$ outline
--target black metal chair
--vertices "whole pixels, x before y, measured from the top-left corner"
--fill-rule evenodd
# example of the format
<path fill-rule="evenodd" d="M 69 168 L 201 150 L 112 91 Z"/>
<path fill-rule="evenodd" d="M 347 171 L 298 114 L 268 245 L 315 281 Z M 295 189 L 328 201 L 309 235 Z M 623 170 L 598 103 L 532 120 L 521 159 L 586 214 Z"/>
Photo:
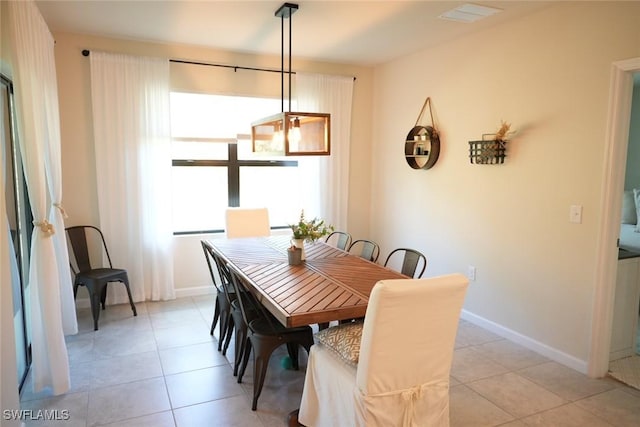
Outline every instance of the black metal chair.
<path fill-rule="evenodd" d="M 235 298 L 235 294 L 231 294 L 225 291 L 228 287 L 228 279 L 222 272 L 217 258 L 210 244 L 206 241 L 202 239 L 201 243 L 213 284 L 216 289 L 216 297 L 214 315 L 210 330 L 210 335 L 213 335 L 216 325 L 219 320 L 219 332 L 218 351 L 222 351 L 225 356 L 229 344 L 233 327 L 233 323 L 231 303 Z M 213 268 L 215 264 L 220 283 L 216 279 Z"/>
<path fill-rule="evenodd" d="M 427 261 L 425 256 L 417 250 L 406 248 L 397 248 L 390 253 L 385 261 L 384 266 L 386 267 L 392 259 L 392 257 L 402 256 L 403 251 L 402 266 L 400 272 L 405 275 L 417 279 L 422 277 L 427 265 Z M 416 272 L 421 265 L 421 269 L 416 277 Z"/>
<path fill-rule="evenodd" d="M 374 262 L 376 262 L 379 256 L 380 250 L 378 244 L 372 241 L 363 239 L 359 239 L 354 241 L 349 247 L 347 251 L 350 252 L 356 252 L 360 257 L 368 260 Z"/>
<path fill-rule="evenodd" d="M 87 289 L 89 294 L 92 314 L 94 322 L 94 330 L 98 330 L 98 322 L 100 314 L 100 305 L 104 311 L 107 292 L 107 284 L 113 282 L 120 282 L 125 285 L 133 315 L 137 317 L 137 311 L 132 298 L 128 279 L 127 270 L 114 268 L 111 261 L 103 233 L 95 226 L 74 226 L 66 228 L 71 255 L 70 265 L 74 278 L 73 290 L 75 299 L 79 285 L 84 285 Z M 107 266 L 96 260 L 96 258 L 102 260 L 106 254 Z"/>
<path fill-rule="evenodd" d="M 330 233 L 325 240 L 326 243 L 329 243 L 342 250 L 347 250 L 347 248 L 351 243 L 352 237 L 349 233 L 340 231 L 335 231 Z"/>
<path fill-rule="evenodd" d="M 237 377 L 239 368 L 242 362 L 242 357 L 244 353 L 248 327 L 247 323 L 243 317 L 235 289 L 231 284 L 231 273 L 224 260 L 214 252 L 210 250 L 209 254 L 213 259 L 218 268 L 218 270 L 221 280 L 221 289 L 222 295 L 220 296 L 223 300 L 230 301 L 230 311 L 231 319 L 228 323 L 225 341 L 223 349 L 225 355 L 230 341 L 232 330 L 235 332 L 235 351 L 233 375 Z M 259 316 L 255 311 L 251 309 L 247 311 L 247 319 L 252 320 Z M 211 247 L 207 245 L 208 251 Z"/>
<path fill-rule="evenodd" d="M 263 386 L 270 357 L 274 350 L 283 344 L 287 344 L 287 348 L 294 369 L 299 370 L 298 355 L 298 345 L 304 346 L 308 354 L 314 342 L 311 327 L 307 326 L 288 328 L 284 326 L 260 304 L 250 289 L 245 287 L 238 275 L 230 269 L 231 283 L 236 292 L 238 304 L 245 322 L 248 326 L 242 362 L 237 381 L 241 383 L 252 349 L 254 356 L 253 379 L 253 393 L 252 410 L 256 410 L 257 402 Z M 252 319 L 252 311 L 256 317 Z"/>

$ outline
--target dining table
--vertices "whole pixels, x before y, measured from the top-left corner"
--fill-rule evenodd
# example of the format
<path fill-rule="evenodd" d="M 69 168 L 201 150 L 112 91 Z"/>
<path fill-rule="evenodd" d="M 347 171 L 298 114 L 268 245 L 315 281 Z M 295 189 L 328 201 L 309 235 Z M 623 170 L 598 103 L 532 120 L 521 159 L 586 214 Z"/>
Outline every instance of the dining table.
<path fill-rule="evenodd" d="M 294 327 L 364 317 L 371 290 L 378 281 L 385 279 L 408 279 L 405 275 L 332 246 L 324 242 L 305 243 L 305 261 L 298 265 L 289 265 L 287 251 L 291 245 L 290 237 L 285 235 L 272 235 L 267 237 L 233 238 L 212 239 L 208 240 L 214 250 L 243 280 L 245 286 L 249 286 L 260 303 L 286 327 Z"/>

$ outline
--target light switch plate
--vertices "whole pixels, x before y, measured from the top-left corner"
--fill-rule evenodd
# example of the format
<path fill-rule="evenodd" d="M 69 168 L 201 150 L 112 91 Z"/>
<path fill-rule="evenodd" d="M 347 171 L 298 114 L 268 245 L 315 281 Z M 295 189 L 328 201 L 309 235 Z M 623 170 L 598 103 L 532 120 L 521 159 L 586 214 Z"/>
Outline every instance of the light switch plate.
<path fill-rule="evenodd" d="M 474 266 L 469 265 L 468 268 L 468 279 L 471 281 L 475 281 L 476 279 L 476 267 Z"/>

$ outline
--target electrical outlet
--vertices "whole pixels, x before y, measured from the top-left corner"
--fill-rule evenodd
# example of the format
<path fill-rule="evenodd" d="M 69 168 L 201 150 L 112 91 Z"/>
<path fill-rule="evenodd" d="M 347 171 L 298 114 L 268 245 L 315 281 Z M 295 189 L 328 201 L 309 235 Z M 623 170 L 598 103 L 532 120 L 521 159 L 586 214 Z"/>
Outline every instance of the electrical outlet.
<path fill-rule="evenodd" d="M 468 279 L 471 281 L 475 281 L 476 279 L 476 267 L 474 266 L 469 265 L 468 268 Z"/>
<path fill-rule="evenodd" d="M 580 224 L 582 223 L 582 209 L 583 209 L 582 205 L 571 205 L 570 208 L 570 213 L 569 220 L 571 223 Z"/>

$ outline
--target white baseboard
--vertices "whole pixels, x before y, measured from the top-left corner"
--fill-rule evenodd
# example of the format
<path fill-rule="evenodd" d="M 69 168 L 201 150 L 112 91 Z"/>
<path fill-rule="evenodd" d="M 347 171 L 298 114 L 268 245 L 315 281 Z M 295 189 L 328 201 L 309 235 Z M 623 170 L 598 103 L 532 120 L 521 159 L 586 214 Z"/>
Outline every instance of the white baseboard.
<path fill-rule="evenodd" d="M 207 295 L 215 293 L 215 288 L 211 285 L 204 286 L 198 286 L 183 288 L 175 289 L 176 298 L 186 297 Z"/>
<path fill-rule="evenodd" d="M 521 345 L 554 361 L 569 367 L 584 374 L 588 374 L 588 362 L 567 354 L 559 350 L 537 341 L 531 338 L 504 327 L 496 323 L 462 309 L 461 318 L 509 340 Z"/>
<path fill-rule="evenodd" d="M 196 286 L 192 287 L 175 289 L 176 298 L 189 297 L 196 296 L 209 295 L 214 293 L 215 291 L 214 287 L 210 285 L 204 286 Z M 76 308 L 91 308 L 89 297 L 83 297 L 75 299 Z"/>

